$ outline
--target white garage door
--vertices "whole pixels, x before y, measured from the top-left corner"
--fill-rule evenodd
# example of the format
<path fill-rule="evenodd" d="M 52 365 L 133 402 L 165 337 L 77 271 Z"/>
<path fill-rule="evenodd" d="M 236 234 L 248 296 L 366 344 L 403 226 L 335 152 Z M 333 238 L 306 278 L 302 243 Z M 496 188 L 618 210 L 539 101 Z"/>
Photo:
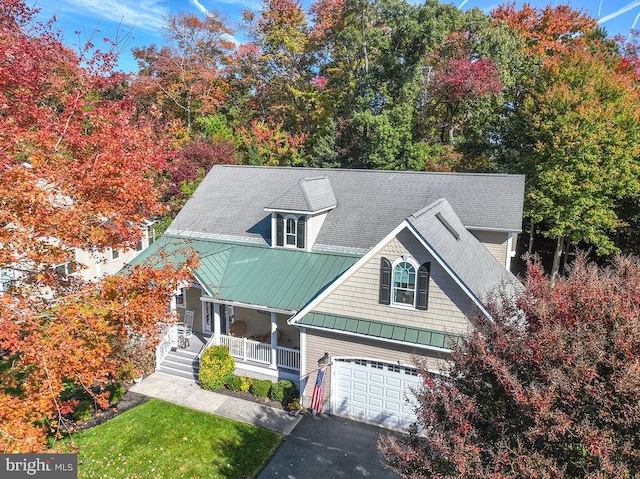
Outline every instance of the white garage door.
<path fill-rule="evenodd" d="M 411 403 L 415 402 L 413 395 L 410 390 L 411 386 L 416 386 L 421 382 L 417 372 L 414 368 L 381 362 L 365 360 L 348 360 L 334 360 L 334 373 L 332 385 L 332 405 L 334 414 L 347 416 L 390 427 L 407 428 L 416 418 Z"/>

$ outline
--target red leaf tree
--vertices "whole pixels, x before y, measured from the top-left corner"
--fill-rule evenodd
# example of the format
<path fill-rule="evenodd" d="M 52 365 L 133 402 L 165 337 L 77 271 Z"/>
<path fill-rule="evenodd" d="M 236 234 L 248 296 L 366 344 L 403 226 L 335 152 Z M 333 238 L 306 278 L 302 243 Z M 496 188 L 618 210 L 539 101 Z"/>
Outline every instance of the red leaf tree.
<path fill-rule="evenodd" d="M 167 155 L 154 126 L 136 117 L 133 103 L 127 95 L 123 76 L 109 72 L 115 58 L 110 49 L 102 53 L 89 44 L 83 52 L 94 51 L 92 58 L 82 58 L 63 46 L 52 26 L 33 23 L 34 12 L 18 0 L 0 1 L 0 237 L 0 270 L 3 280 L 10 274 L 17 280 L 0 298 L 0 449 L 4 452 L 35 452 L 45 447 L 47 435 L 59 431 L 61 415 L 70 409 L 59 398 L 66 380 L 86 388 L 98 405 L 106 405 L 101 386 L 117 377 L 124 362 L 132 359 L 127 347 L 134 339 L 147 338 L 146 347 L 153 350 L 157 321 L 171 321 L 166 312 L 167 299 L 180 280 L 189 277 L 180 263 L 156 270 L 147 265 L 96 284 L 57 274 L 55 266 L 67 262 L 75 268 L 73 256 L 75 248 L 97 252 L 134 246 L 142 237 L 140 222 L 162 211 L 157 171 L 163 170 Z"/>
<path fill-rule="evenodd" d="M 406 438 L 385 437 L 378 445 L 388 465 L 407 478 L 611 478 L 636 477 L 640 470 L 640 259 L 619 256 L 609 268 L 600 269 L 580 255 L 568 276 L 550 283 L 537 262 L 530 262 L 524 289 L 514 304 L 502 295 L 492 301 L 489 308 L 495 319 L 477 318 L 479 329 L 454 348 L 452 363 L 443 376 L 433 376 L 421 365 L 423 385 L 417 393 L 419 433 L 417 428 Z"/>

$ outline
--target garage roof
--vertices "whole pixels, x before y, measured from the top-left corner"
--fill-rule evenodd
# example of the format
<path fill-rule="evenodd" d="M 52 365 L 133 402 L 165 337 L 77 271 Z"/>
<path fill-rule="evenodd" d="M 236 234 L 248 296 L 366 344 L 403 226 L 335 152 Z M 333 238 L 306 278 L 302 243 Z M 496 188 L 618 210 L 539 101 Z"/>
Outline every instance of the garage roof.
<path fill-rule="evenodd" d="M 421 346 L 433 347 L 443 349 L 450 349 L 451 345 L 459 340 L 461 336 L 451 335 L 438 331 L 357 318 L 345 316 L 341 316 L 319 312 L 309 312 L 295 324 L 302 326 L 315 327 L 330 330 L 351 333 L 378 339 L 391 340 Z"/>

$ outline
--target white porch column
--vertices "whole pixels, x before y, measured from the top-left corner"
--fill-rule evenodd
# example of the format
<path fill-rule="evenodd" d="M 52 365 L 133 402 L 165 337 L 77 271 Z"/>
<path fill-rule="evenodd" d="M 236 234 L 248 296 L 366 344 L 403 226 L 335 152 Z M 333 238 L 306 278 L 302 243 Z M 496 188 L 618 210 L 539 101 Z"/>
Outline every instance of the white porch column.
<path fill-rule="evenodd" d="M 277 339 L 277 313 L 271 311 L 271 363 L 270 367 L 273 369 L 277 369 L 277 346 L 278 348 Z"/>
<path fill-rule="evenodd" d="M 176 296 L 177 295 L 173 294 L 170 299 L 170 310 L 171 312 L 175 312 L 177 309 L 177 303 Z"/>
<path fill-rule="evenodd" d="M 219 340 L 221 333 L 220 307 L 220 303 L 213 303 L 213 331 L 216 338 L 216 344 L 219 344 Z"/>

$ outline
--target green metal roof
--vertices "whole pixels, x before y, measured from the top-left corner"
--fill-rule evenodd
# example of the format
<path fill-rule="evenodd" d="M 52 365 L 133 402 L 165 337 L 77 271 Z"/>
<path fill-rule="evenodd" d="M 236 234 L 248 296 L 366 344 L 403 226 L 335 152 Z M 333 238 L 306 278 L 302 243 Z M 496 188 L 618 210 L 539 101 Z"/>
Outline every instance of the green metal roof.
<path fill-rule="evenodd" d="M 136 257 L 132 263 L 139 263 L 151 258 L 163 264 L 169 261 L 176 261 L 187 256 L 185 250 L 191 249 L 195 251 L 200 259 L 198 267 L 193 272 L 198 280 L 215 299 L 262 306 L 262 307 L 286 310 L 299 310 L 358 260 L 360 256 L 351 254 L 310 252 L 291 249 L 266 247 L 262 245 L 252 245 L 203 239 L 185 239 L 168 236 L 164 236 Z"/>
<path fill-rule="evenodd" d="M 394 324 L 317 312 L 310 312 L 295 323 L 301 326 L 312 326 L 330 330 L 355 333 L 374 338 L 392 340 L 418 345 L 449 349 L 451 345 L 459 340 L 460 336 L 452 335 L 437 331 Z"/>

